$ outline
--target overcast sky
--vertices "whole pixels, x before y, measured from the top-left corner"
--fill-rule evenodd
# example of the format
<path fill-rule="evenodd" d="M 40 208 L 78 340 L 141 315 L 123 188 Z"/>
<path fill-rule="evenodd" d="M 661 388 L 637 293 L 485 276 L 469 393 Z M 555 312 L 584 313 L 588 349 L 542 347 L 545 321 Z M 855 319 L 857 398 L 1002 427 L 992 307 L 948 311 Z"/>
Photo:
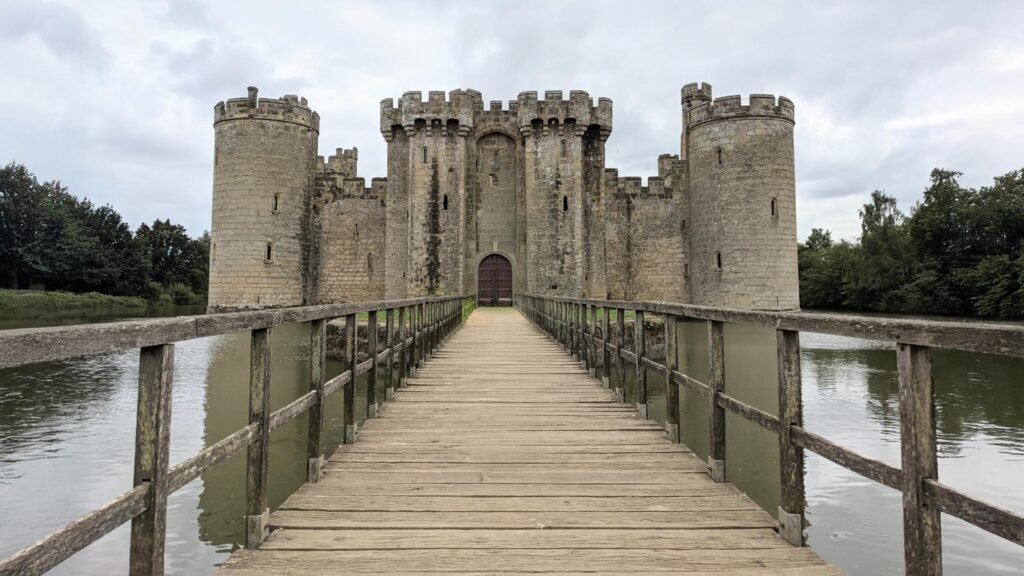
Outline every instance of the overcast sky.
<path fill-rule="evenodd" d="M 857 210 L 874 188 L 887 189 L 907 211 L 919 197 L 933 166 L 961 170 L 966 185 L 977 186 L 1024 164 L 1024 2 L 864 1 L 847 2 L 623 1 L 314 2 L 249 0 L 245 2 L 0 0 L 0 54 L 4 54 L 0 95 L 0 163 L 21 162 L 44 180 L 59 179 L 77 195 L 113 205 L 132 225 L 168 217 L 197 235 L 210 226 L 214 103 L 245 94 L 246 85 L 258 85 L 262 97 L 302 94 L 321 115 L 320 151 L 326 155 L 338 147 L 359 147 L 361 177 L 386 176 L 385 145 L 378 128 L 379 100 L 413 90 L 479 89 L 485 100 L 510 100 L 523 90 L 582 89 L 614 100 L 614 131 L 608 143 L 607 164 L 623 175 L 654 175 L 659 153 L 679 153 L 680 86 L 697 80 L 712 83 L 715 95 L 770 93 L 789 96 L 796 104 L 796 154 L 799 237 L 804 238 L 812 227 L 830 228 L 837 236 L 855 238 L 860 231 Z"/>

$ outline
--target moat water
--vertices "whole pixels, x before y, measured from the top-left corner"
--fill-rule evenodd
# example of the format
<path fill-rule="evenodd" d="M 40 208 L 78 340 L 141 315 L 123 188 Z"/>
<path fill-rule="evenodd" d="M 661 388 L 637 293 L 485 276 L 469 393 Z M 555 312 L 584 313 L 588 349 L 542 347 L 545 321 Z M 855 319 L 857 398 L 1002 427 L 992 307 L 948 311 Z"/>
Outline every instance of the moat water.
<path fill-rule="evenodd" d="M 0 524 L 0 557 L 6 556 L 116 496 L 131 486 L 138 357 L 136 351 L 0 370 L 0 500 L 5 506 Z M 1024 508 L 1024 359 L 943 351 L 934 353 L 941 479 L 946 484 L 1020 513 Z M 899 465 L 899 417 L 895 354 L 888 343 L 803 333 L 801 362 L 806 427 L 841 445 Z M 900 493 L 862 478 L 808 452 L 806 478 L 810 544 L 826 560 L 855 575 L 900 573 L 902 565 Z M 246 420 L 249 342 L 244 333 L 178 343 L 175 355 L 171 462 L 178 462 L 243 426 Z M 244 455 L 213 468 L 169 498 L 167 546 L 167 574 L 209 574 L 243 539 Z M 730 394 L 770 412 L 776 411 L 775 337 L 773 331 L 726 325 L 726 387 Z M 769 511 L 775 511 L 779 497 L 776 439 L 771 435 L 729 414 L 727 425 L 727 472 L 729 479 Z M 947 516 L 942 516 L 946 574 L 1019 574 L 1024 566 L 1024 549 Z M 308 327 L 288 324 L 274 329 L 271 402 L 275 410 L 306 391 Z M 305 416 L 276 429 L 271 438 L 270 504 L 274 508 L 305 480 Z M 127 524 L 60 565 L 54 574 L 116 574 L 126 572 L 128 535 Z M 696 378 L 707 378 L 705 325 L 687 323 L 680 327 L 681 364 Z M 701 456 L 706 454 L 706 402 L 683 393 L 681 413 L 683 440 Z M 342 394 L 330 399 L 328 433 L 332 450 L 341 438 Z M 649 375 L 651 416 L 661 421 L 664 414 L 664 385 L 658 374 Z M 633 394 L 632 371 L 628 371 L 627 394 Z M 329 376 L 341 368 L 331 363 Z M 365 397 L 364 382 L 356 398 Z"/>

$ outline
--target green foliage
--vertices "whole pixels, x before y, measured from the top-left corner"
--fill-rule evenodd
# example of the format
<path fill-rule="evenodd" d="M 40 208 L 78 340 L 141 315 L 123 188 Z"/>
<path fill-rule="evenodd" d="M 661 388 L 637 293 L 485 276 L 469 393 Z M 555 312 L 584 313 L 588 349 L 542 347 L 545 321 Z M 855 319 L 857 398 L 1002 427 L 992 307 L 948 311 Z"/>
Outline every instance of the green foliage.
<path fill-rule="evenodd" d="M 5 317 L 11 316 L 24 317 L 28 315 L 44 317 L 56 316 L 69 313 L 85 313 L 95 310 L 109 310 L 113 308 L 141 308 L 147 306 L 147 302 L 144 298 L 129 296 L 112 296 L 93 292 L 76 294 L 58 291 L 16 290 L 0 289 L 0 313 Z"/>
<path fill-rule="evenodd" d="M 880 191 L 873 192 L 869 203 L 860 211 L 862 232 L 859 243 L 833 242 L 830 233 L 816 228 L 799 248 L 801 303 L 803 307 L 953 315 L 974 315 L 1007 318 L 1024 318 L 1024 169 L 995 178 L 993 185 L 975 190 L 959 185 L 959 172 L 937 169 L 931 172 L 930 184 L 908 218 L 901 213 L 894 198 Z"/>
<path fill-rule="evenodd" d="M 209 234 L 196 239 L 189 238 L 182 226 L 158 220 L 151 225 L 142 224 L 136 233 L 110 205 L 97 207 L 87 200 L 77 198 L 58 182 L 41 183 L 22 165 L 11 163 L 0 170 L 0 288 L 40 287 L 49 290 L 140 296 L 154 303 L 193 303 L 204 301 L 207 289 Z"/>

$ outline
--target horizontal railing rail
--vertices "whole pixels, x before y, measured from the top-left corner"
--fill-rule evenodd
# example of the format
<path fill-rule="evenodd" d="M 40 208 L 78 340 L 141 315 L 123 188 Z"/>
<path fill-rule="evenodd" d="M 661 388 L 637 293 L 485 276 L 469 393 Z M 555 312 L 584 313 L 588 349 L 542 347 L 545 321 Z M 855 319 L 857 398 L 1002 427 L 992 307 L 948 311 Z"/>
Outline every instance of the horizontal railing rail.
<path fill-rule="evenodd" d="M 625 384 L 625 362 L 631 363 L 636 374 L 638 411 L 647 417 L 647 371 L 652 370 L 665 374 L 666 430 L 675 443 L 679 441 L 679 386 L 697 393 L 709 403 L 709 473 L 716 482 L 725 482 L 726 412 L 733 413 L 779 436 L 781 503 L 778 514 L 780 535 L 794 546 L 805 546 L 804 448 L 873 481 L 903 492 L 904 563 L 907 575 L 942 574 L 940 512 L 944 512 L 1024 547 L 1024 515 L 978 500 L 938 481 L 934 401 L 930 349 L 939 348 L 1024 357 L 1024 325 L 886 318 L 820 313 L 753 311 L 669 303 L 571 298 L 525 294 L 516 296 L 515 307 L 582 361 L 595 377 L 600 367 L 602 380 L 622 397 Z M 799 332 L 811 332 L 894 342 L 897 358 L 901 422 L 901 464 L 899 468 L 850 450 L 803 428 Z M 779 417 L 726 394 L 724 323 L 764 326 L 777 331 Z M 710 377 L 708 382 L 699 381 L 678 370 L 676 323 L 683 320 L 704 320 L 708 325 Z M 664 316 L 666 354 L 665 365 L 647 357 L 644 329 L 645 313 Z M 634 350 L 627 350 L 624 345 L 626 311 L 634 313 Z M 618 329 L 613 341 L 609 328 L 613 311 Z M 618 379 L 612 383 L 612 361 L 616 364 Z M 602 316 L 601 336 L 597 338 L 599 308 Z"/>
<path fill-rule="evenodd" d="M 136 424 L 134 488 L 0 562 L 0 576 L 42 574 L 123 524 L 131 521 L 129 574 L 150 576 L 164 574 L 167 497 L 235 453 L 247 449 L 245 543 L 250 549 L 258 546 L 267 535 L 269 518 L 267 501 L 270 431 L 303 413 L 309 413 L 307 442 L 308 482 L 320 480 L 324 457 L 326 400 L 333 392 L 344 389 L 344 444 L 357 439 L 356 378 L 367 373 L 367 418 L 375 417 L 379 404 L 376 394 L 379 377 L 385 381 L 385 400 L 463 323 L 465 295 L 311 306 L 62 327 L 0 331 L 0 368 L 136 349 L 140 350 L 138 408 Z M 168 461 L 174 342 L 246 331 L 251 333 L 249 424 L 172 467 Z M 278 410 L 270 412 L 270 342 L 274 325 L 310 322 L 310 390 Z M 344 317 L 345 360 L 343 372 L 332 379 L 325 379 L 327 321 Z M 367 328 L 364 340 L 369 359 L 358 363 L 357 315 L 367 314 Z M 382 347 L 378 341 L 380 314 L 384 313 L 385 341 Z"/>

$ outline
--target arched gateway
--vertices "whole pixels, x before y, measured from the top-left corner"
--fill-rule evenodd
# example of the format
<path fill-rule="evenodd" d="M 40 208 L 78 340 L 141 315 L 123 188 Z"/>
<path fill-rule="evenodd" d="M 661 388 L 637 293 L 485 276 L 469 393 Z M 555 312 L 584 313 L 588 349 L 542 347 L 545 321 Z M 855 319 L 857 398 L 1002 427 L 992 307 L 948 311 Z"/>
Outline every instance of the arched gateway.
<path fill-rule="evenodd" d="M 513 277 L 511 262 L 505 257 L 498 254 L 492 254 L 487 256 L 480 262 L 478 272 L 478 285 L 477 300 L 479 306 L 508 306 L 512 305 L 513 287 Z"/>

